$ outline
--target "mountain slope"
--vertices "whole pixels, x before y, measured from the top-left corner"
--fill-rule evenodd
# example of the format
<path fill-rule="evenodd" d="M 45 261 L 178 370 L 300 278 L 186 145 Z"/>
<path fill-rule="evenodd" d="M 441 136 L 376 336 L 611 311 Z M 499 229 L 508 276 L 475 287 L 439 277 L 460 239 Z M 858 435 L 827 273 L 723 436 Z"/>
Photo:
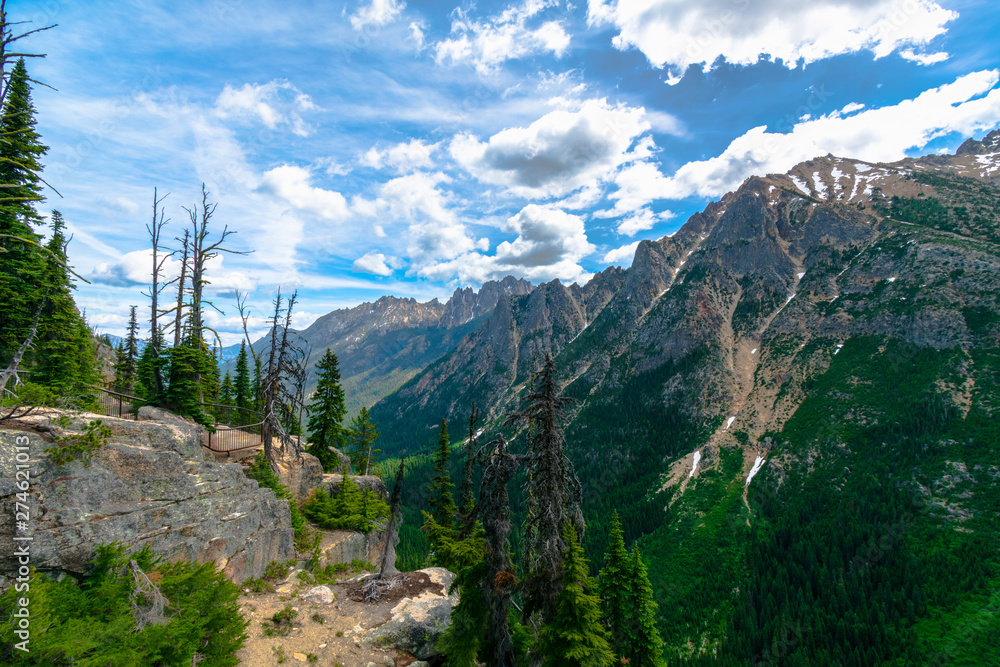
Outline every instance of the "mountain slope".
<path fill-rule="evenodd" d="M 785 664 L 916 664 L 996 654 L 1000 601 L 988 598 L 1000 585 L 1000 465 L 997 380 L 1000 368 L 1000 132 L 979 141 L 966 142 L 958 154 L 875 164 L 827 156 L 798 165 L 787 174 L 756 177 L 694 216 L 672 237 L 639 244 L 631 269 L 599 274 L 598 299 L 550 282 L 531 295 L 500 303 L 489 323 L 374 408 L 390 452 L 415 451 L 428 439 L 426 427 L 444 415 L 464 419 L 472 399 L 494 420 L 491 429 L 522 393 L 533 360 L 548 350 L 555 355 L 569 396 L 577 398 L 566 434 L 585 489 L 589 557 L 599 563 L 612 508 L 619 510 L 629 536 L 642 542 L 660 604 L 662 630 L 675 660 L 735 665 L 764 660 Z"/>

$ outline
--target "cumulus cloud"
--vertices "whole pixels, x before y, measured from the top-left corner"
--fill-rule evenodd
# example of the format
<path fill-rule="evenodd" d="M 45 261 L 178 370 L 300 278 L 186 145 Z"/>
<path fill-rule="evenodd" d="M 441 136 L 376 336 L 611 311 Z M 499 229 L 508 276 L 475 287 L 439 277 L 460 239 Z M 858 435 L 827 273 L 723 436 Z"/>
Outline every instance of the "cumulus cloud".
<path fill-rule="evenodd" d="M 664 211 L 657 214 L 647 207 L 643 207 L 630 213 L 621 219 L 617 228 L 619 234 L 627 236 L 633 236 L 639 232 L 651 229 L 659 222 L 672 218 L 675 214 L 670 211 Z"/>
<path fill-rule="evenodd" d="M 387 258 L 384 254 L 371 251 L 354 261 L 353 266 L 355 270 L 376 275 L 385 276 L 392 275 L 393 267 L 397 266 L 397 260 L 391 257 Z"/>
<path fill-rule="evenodd" d="M 905 157 L 908 149 L 921 148 L 934 139 L 954 133 L 967 136 L 994 127 L 1000 117 L 1000 74 L 996 69 L 967 74 L 948 84 L 925 91 L 916 97 L 894 105 L 866 110 L 847 117 L 838 112 L 797 123 L 791 132 L 784 134 L 767 132 L 764 126 L 754 128 L 732 141 L 723 153 L 713 158 L 686 164 L 664 182 L 661 196 L 674 199 L 695 195 L 715 197 L 734 189 L 752 174 L 783 173 L 801 161 L 830 153 L 874 162 L 899 160 Z M 843 109 L 855 110 L 861 107 L 849 105 Z"/>
<path fill-rule="evenodd" d="M 306 94 L 287 81 L 275 80 L 262 85 L 247 83 L 239 88 L 227 85 L 216 99 L 215 114 L 224 119 L 254 120 L 273 130 L 281 126 L 287 126 L 298 136 L 308 136 L 311 130 L 301 116 L 302 112 L 314 110 L 318 108 Z"/>
<path fill-rule="evenodd" d="M 957 13 L 943 8 L 933 0 L 781 0 L 765 3 L 752 3 L 747 0 L 705 0 L 698 2 L 682 0 L 589 0 L 588 21 L 592 24 L 609 24 L 619 31 L 612 42 L 620 51 L 636 47 L 655 67 L 668 69 L 672 83 L 677 83 L 689 65 L 701 63 L 709 67 L 719 59 L 738 65 L 751 65 L 762 59 L 781 60 L 790 68 L 838 55 L 866 50 L 881 58 L 903 48 L 924 45 L 945 32 L 947 24 L 958 17 Z"/>
<path fill-rule="evenodd" d="M 513 241 L 505 241 L 499 244 L 494 255 L 472 252 L 467 252 L 447 261 L 430 264 L 419 269 L 418 274 L 435 280 L 451 280 L 455 278 L 464 283 L 477 283 L 511 274 L 540 282 L 557 278 L 565 282 L 585 282 L 592 276 L 579 265 L 582 258 L 594 252 L 595 248 L 588 240 L 582 218 L 554 207 L 529 204 L 505 222 L 504 230 L 518 235 Z"/>
<path fill-rule="evenodd" d="M 609 251 L 602 257 L 602 262 L 611 265 L 617 265 L 626 268 L 630 266 L 633 260 L 636 249 L 638 245 L 641 241 L 640 240 Z"/>
<path fill-rule="evenodd" d="M 606 177 L 615 169 L 632 158 L 627 152 L 634 139 L 650 128 L 644 109 L 618 105 L 612 106 L 602 99 L 585 101 L 577 111 L 555 110 L 545 115 L 527 127 L 505 129 L 484 142 L 471 135 L 458 135 L 450 143 L 450 153 L 456 161 L 482 182 L 506 186 L 515 194 L 527 197 L 561 196 Z"/>
<path fill-rule="evenodd" d="M 454 10 L 450 37 L 434 44 L 436 62 L 471 63 L 482 74 L 489 74 L 505 61 L 548 52 L 560 58 L 569 47 L 570 37 L 560 21 L 546 21 L 529 28 L 528 23 L 546 9 L 559 3 L 545 0 L 528 0 L 520 7 L 510 7 L 501 13 L 481 21 L 471 18 L 465 10 L 458 8 Z"/>
<path fill-rule="evenodd" d="M 350 16 L 351 25 L 356 30 L 361 30 L 370 25 L 379 26 L 387 25 L 395 20 L 407 5 L 401 0 L 372 0 L 368 5 L 363 6 Z"/>
<path fill-rule="evenodd" d="M 130 252 L 123 255 L 114 263 L 99 263 L 88 278 L 91 282 L 117 287 L 141 287 L 150 285 L 152 269 L 152 249 L 145 249 Z M 235 290 L 250 291 L 256 288 L 257 280 L 246 273 L 241 271 L 227 269 L 224 265 L 224 255 L 219 255 L 206 261 L 205 266 L 205 276 L 208 283 L 205 288 L 206 294 L 221 295 L 231 295 Z M 179 275 L 181 266 L 180 260 L 169 256 L 162 265 L 161 281 L 168 282 Z"/>
<path fill-rule="evenodd" d="M 261 180 L 261 187 L 287 202 L 294 208 L 317 216 L 324 219 L 340 222 L 346 219 L 350 209 L 345 198 L 341 193 L 316 187 L 311 184 L 312 174 L 307 168 L 291 165 L 282 165 L 264 173 Z"/>
<path fill-rule="evenodd" d="M 399 173 L 409 172 L 415 169 L 429 167 L 433 165 L 432 156 L 440 144 L 427 144 L 423 140 L 414 138 L 407 142 L 397 144 L 388 148 L 373 147 L 361 156 L 360 160 L 362 164 L 377 169 L 388 167 Z"/>

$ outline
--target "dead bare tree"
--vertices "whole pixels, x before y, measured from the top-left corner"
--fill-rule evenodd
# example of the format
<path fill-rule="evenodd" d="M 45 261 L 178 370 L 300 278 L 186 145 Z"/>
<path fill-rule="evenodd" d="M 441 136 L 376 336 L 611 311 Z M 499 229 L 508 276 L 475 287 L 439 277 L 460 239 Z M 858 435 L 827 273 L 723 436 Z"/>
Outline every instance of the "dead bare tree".
<path fill-rule="evenodd" d="M 11 51 L 11 45 L 20 40 L 37 33 L 55 28 L 55 24 L 15 34 L 14 27 L 22 25 L 28 22 L 9 22 L 6 7 L 6 0 L 0 0 L 0 109 L 6 100 L 8 89 L 9 74 L 7 70 L 7 64 L 20 58 L 45 58 L 45 54 Z M 32 83 L 49 86 L 41 82 L 29 79 Z"/>
<path fill-rule="evenodd" d="M 158 190 L 154 187 L 152 223 L 145 226 L 150 236 L 152 251 L 151 281 L 149 292 L 143 294 L 151 299 L 150 322 L 150 344 L 153 356 L 158 357 L 162 351 L 162 333 L 158 319 L 161 312 L 159 305 L 159 295 L 172 281 L 162 281 L 163 268 L 167 261 L 174 253 L 163 247 L 161 243 L 163 228 L 169 220 L 165 218 L 165 212 L 161 207 L 162 202 L 168 195 L 158 197 Z M 164 382 L 159 364 L 153 364 L 155 394 L 160 395 L 164 393 Z"/>
<path fill-rule="evenodd" d="M 178 278 L 177 297 L 177 302 L 173 309 L 174 315 L 173 333 L 174 335 L 174 346 L 178 347 L 181 343 L 183 331 L 183 319 L 185 288 L 186 278 L 189 256 L 189 242 L 190 230 L 185 228 L 183 239 L 175 239 L 181 242 L 181 250 L 182 256 L 180 273 Z"/>
<path fill-rule="evenodd" d="M 202 187 L 202 198 L 200 209 L 197 204 L 190 209 L 185 207 L 191 222 L 191 231 L 189 244 L 190 254 L 188 265 L 191 277 L 189 315 L 191 337 L 195 340 L 203 340 L 203 335 L 206 329 L 212 333 L 221 347 L 221 340 L 217 332 L 204 324 L 204 309 L 207 305 L 222 314 L 221 310 L 204 298 L 204 286 L 211 283 L 206 276 L 206 263 L 223 253 L 238 255 L 246 255 L 251 251 L 238 251 L 223 247 L 227 238 L 236 233 L 225 225 L 217 238 L 212 239 L 209 225 L 217 207 L 217 203 L 210 203 L 207 188 L 203 182 Z"/>
<path fill-rule="evenodd" d="M 22 359 L 27 350 L 30 349 L 36 335 L 41 314 L 47 302 L 47 296 L 42 298 L 37 309 L 28 335 L 15 353 L 7 368 L 0 372 L 0 397 L 14 393 L 6 388 L 8 382 L 13 378 L 15 386 L 20 383 L 19 374 L 20 373 L 19 366 Z"/>
<path fill-rule="evenodd" d="M 294 378 L 304 373 L 304 351 L 292 341 L 291 318 L 298 292 L 283 300 L 279 286 L 274 302 L 274 310 L 270 321 L 270 339 L 267 365 L 261 382 L 264 401 L 264 421 L 262 425 L 262 436 L 265 456 L 273 470 L 278 470 L 273 443 L 275 436 L 279 439 L 282 453 L 290 451 L 298 458 L 304 450 L 299 439 L 292 439 L 279 420 L 280 406 L 294 401 L 294 395 L 288 386 L 294 386 Z M 249 310 L 246 305 L 246 295 L 237 291 L 236 296 L 248 348 L 256 363 L 259 358 L 249 335 Z"/>

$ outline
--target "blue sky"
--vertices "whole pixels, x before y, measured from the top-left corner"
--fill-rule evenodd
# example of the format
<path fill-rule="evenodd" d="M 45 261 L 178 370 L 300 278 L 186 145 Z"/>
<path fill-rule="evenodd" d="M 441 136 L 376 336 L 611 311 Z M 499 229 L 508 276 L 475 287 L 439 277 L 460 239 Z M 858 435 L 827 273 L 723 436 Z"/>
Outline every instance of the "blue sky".
<path fill-rule="evenodd" d="M 131 304 L 147 305 L 140 292 L 148 278 L 147 234 L 154 187 L 167 194 L 168 238 L 181 235 L 203 181 L 218 204 L 215 221 L 237 231 L 230 246 L 253 254 L 222 256 L 211 268 L 213 299 L 226 313 L 210 318 L 228 344 L 240 338 L 232 291 L 245 290 L 260 317 L 277 287 L 300 290 L 297 326 L 331 310 L 392 294 L 426 300 L 510 274 L 534 281 L 582 282 L 610 264 L 629 265 L 636 242 L 672 233 L 694 212 L 755 174 L 785 171 L 799 161 L 827 153 L 877 162 L 956 148 L 963 138 L 1000 127 L 1000 11 L 993 2 L 909 0 L 713 0 L 523 1 L 510 4 L 390 0 L 334 2 L 47 0 L 9 4 L 12 18 L 59 26 L 29 43 L 48 58 L 29 62 L 30 75 L 56 88 L 34 90 L 39 130 L 48 146 L 45 177 L 63 196 L 51 195 L 43 208 L 61 210 L 73 235 L 71 261 L 93 284 L 79 286 L 78 301 L 101 331 L 121 333 Z"/>

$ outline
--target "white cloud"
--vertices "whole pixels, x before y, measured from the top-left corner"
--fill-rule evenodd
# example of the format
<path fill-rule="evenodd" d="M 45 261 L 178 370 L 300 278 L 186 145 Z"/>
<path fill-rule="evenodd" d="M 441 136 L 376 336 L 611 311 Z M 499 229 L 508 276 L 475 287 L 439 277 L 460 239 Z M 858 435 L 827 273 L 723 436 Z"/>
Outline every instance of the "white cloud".
<path fill-rule="evenodd" d="M 114 263 L 99 263 L 88 278 L 93 282 L 116 287 L 149 287 L 152 271 L 152 249 L 146 249 L 129 252 L 123 255 Z M 205 265 L 205 276 L 209 283 L 204 288 L 206 294 L 221 295 L 231 295 L 235 290 L 251 291 L 257 287 L 257 280 L 243 271 L 229 270 L 224 267 L 224 255 L 219 255 L 208 260 Z M 162 265 L 160 280 L 165 283 L 177 277 L 180 273 L 181 263 L 176 255 L 167 258 Z"/>
<path fill-rule="evenodd" d="M 904 159 L 907 149 L 921 148 L 934 139 L 953 133 L 969 136 L 976 132 L 995 127 L 1000 114 L 1000 75 L 996 69 L 966 74 L 952 83 L 925 91 L 913 99 L 903 101 L 896 105 L 867 110 L 845 118 L 838 112 L 799 123 L 787 134 L 769 133 L 764 126 L 754 128 L 732 141 L 723 153 L 716 157 L 686 164 L 667 180 L 661 197 L 678 199 L 693 195 L 716 197 L 734 189 L 752 174 L 783 173 L 799 162 L 827 153 L 874 162 Z"/>
<path fill-rule="evenodd" d="M 349 213 L 349 206 L 341 193 L 311 186 L 311 172 L 306 168 L 290 165 L 282 165 L 264 173 L 261 180 L 263 188 L 291 204 L 295 209 L 308 212 L 321 218 L 339 222 L 345 220 Z"/>
<path fill-rule="evenodd" d="M 946 52 L 937 52 L 929 54 L 917 53 L 910 49 L 900 51 L 900 56 L 907 60 L 914 61 L 921 65 L 927 66 L 945 61 L 950 57 Z"/>
<path fill-rule="evenodd" d="M 620 32 L 611 40 L 617 49 L 638 48 L 655 67 L 668 69 L 674 84 L 691 64 L 703 63 L 709 68 L 720 58 L 732 64 L 751 65 L 763 58 L 780 59 L 790 68 L 838 55 L 869 50 L 879 59 L 902 48 L 926 44 L 946 31 L 946 25 L 959 15 L 930 0 L 780 0 L 764 3 L 747 0 L 610 0 L 589 0 L 588 22 L 592 24 L 611 24 Z"/>
<path fill-rule="evenodd" d="M 422 266 L 417 273 L 425 277 L 438 280 L 451 280 L 456 278 L 463 284 L 478 283 L 508 275 L 512 275 L 536 281 L 545 281 L 557 278 L 565 282 L 586 282 L 591 276 L 579 263 L 582 258 L 594 252 L 595 248 L 587 239 L 583 219 L 554 207 L 529 204 L 518 213 L 507 220 L 504 230 L 518 235 L 513 241 L 504 241 L 497 246 L 495 255 L 490 256 L 475 252 L 466 252 L 447 261 Z"/>
<path fill-rule="evenodd" d="M 611 265 L 617 265 L 626 268 L 630 266 L 634 258 L 635 251 L 641 241 L 640 240 L 609 251 L 602 257 L 602 262 Z"/>
<path fill-rule="evenodd" d="M 423 50 L 424 44 L 426 25 L 422 22 L 411 22 L 408 27 L 411 39 L 415 42 L 417 52 L 419 53 Z"/>
<path fill-rule="evenodd" d="M 560 21 L 546 21 L 533 28 L 528 27 L 528 22 L 546 9 L 557 4 L 546 0 L 528 0 L 521 6 L 508 8 L 500 14 L 481 21 L 471 19 L 461 7 L 454 10 L 450 37 L 434 45 L 436 63 L 453 62 L 471 62 L 481 74 L 490 74 L 504 61 L 547 52 L 561 58 L 569 46 L 570 38 Z"/>
<path fill-rule="evenodd" d="M 393 270 L 389 263 L 395 264 L 394 258 L 387 258 L 384 254 L 371 251 L 354 261 L 353 266 L 355 270 L 376 275 L 385 276 L 391 275 Z"/>
<path fill-rule="evenodd" d="M 634 236 L 636 233 L 650 229 L 658 223 L 658 222 L 672 218 L 675 214 L 669 211 L 665 211 L 660 213 L 655 213 L 648 208 L 644 207 L 630 213 L 620 221 L 617 229 L 618 233 L 627 236 Z"/>
<path fill-rule="evenodd" d="M 350 17 L 351 26 L 356 30 L 361 30 L 370 25 L 381 26 L 392 23 L 407 5 L 401 0 L 371 0 L 370 4 L 362 7 Z"/>
<path fill-rule="evenodd" d="M 254 119 L 272 131 L 282 125 L 288 125 L 294 133 L 300 136 L 309 136 L 311 129 L 300 116 L 301 112 L 314 110 L 318 108 L 307 94 L 303 93 L 287 81 L 274 80 L 263 85 L 246 83 L 238 89 L 227 85 L 216 99 L 215 114 L 224 119 Z"/>
<path fill-rule="evenodd" d="M 390 167 L 399 173 L 405 173 L 415 169 L 429 167 L 433 164 L 432 155 L 438 148 L 440 144 L 425 144 L 423 140 L 414 138 L 405 143 L 400 143 L 389 148 L 381 149 L 375 146 L 361 156 L 360 161 L 365 165 L 379 170 L 384 166 Z"/>
<path fill-rule="evenodd" d="M 507 186 L 514 194 L 527 197 L 561 196 L 606 177 L 615 169 L 632 158 L 627 152 L 634 139 L 650 128 L 643 109 L 620 105 L 610 106 L 605 99 L 584 101 L 578 111 L 556 110 L 545 115 L 527 127 L 505 129 L 484 142 L 471 135 L 457 135 L 451 142 L 450 151 L 454 159 L 479 180 L 487 183 Z"/>

